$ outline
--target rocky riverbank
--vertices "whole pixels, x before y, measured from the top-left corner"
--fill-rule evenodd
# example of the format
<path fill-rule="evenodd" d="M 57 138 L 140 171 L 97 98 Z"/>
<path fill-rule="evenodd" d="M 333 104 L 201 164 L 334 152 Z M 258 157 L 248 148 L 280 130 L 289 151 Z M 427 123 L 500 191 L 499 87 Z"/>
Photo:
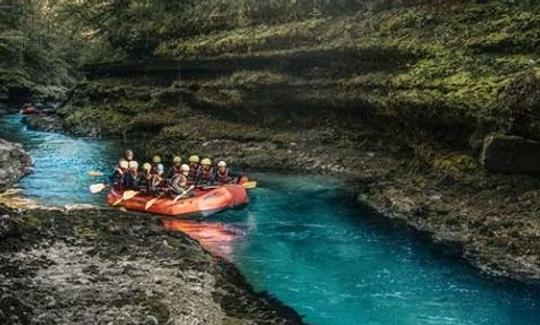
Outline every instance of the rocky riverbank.
<path fill-rule="evenodd" d="M 108 210 L 84 210 L 59 211 L 29 210 L 20 214 L 2 207 L 0 224 L 0 322 L 14 324 L 90 323 L 99 324 L 167 324 L 301 324 L 301 318 L 292 310 L 267 295 L 255 293 L 234 266 L 204 251 L 198 243 L 181 233 L 167 232 L 159 224 L 159 220 L 140 215 Z"/>
<path fill-rule="evenodd" d="M 26 174 L 30 172 L 31 162 L 31 158 L 26 153 L 20 144 L 12 143 L 3 139 L 0 139 L 0 190 L 14 183 Z"/>
<path fill-rule="evenodd" d="M 163 154 L 167 160 L 175 153 L 188 154 L 197 153 L 230 161 L 233 166 L 242 169 L 264 169 L 304 171 L 339 175 L 347 179 L 347 186 L 361 204 L 369 205 L 377 211 L 376 217 L 387 218 L 404 223 L 427 235 L 443 249 L 454 255 L 462 257 L 485 273 L 531 283 L 540 283 L 540 222 L 538 218 L 540 203 L 540 180 L 532 176 L 496 174 L 489 172 L 476 160 L 465 152 L 436 149 L 428 145 L 412 147 L 400 141 L 364 126 L 346 128 L 328 123 L 325 127 L 306 130 L 276 129 L 255 126 L 249 123 L 223 121 L 193 110 L 186 110 L 185 126 L 176 125 L 151 137 L 135 140 L 145 148 L 144 155 Z"/>

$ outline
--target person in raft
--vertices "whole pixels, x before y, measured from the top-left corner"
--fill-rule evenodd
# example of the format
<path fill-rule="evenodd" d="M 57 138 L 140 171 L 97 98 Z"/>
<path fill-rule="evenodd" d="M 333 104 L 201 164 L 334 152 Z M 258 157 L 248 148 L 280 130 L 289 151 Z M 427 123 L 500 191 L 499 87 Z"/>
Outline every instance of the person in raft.
<path fill-rule="evenodd" d="M 190 169 L 188 176 L 188 181 L 191 183 L 195 183 L 199 170 L 200 164 L 199 166 L 200 157 L 196 155 L 191 155 L 188 160 Z"/>
<path fill-rule="evenodd" d="M 161 163 L 161 157 L 158 155 L 157 155 L 153 157 L 152 162 L 152 172 L 155 173 L 157 172 L 158 165 L 162 165 L 163 166 Z"/>
<path fill-rule="evenodd" d="M 129 163 L 123 159 L 120 159 L 118 163 L 115 165 L 114 170 L 112 174 L 109 178 L 109 183 L 110 183 L 115 187 L 122 187 L 124 183 L 124 177 L 129 167 Z"/>
<path fill-rule="evenodd" d="M 128 149 L 124 152 L 124 155 L 119 159 L 122 160 L 129 162 L 133 160 L 134 160 L 134 154 L 132 150 Z"/>
<path fill-rule="evenodd" d="M 179 156 L 175 156 L 173 159 L 173 163 L 169 170 L 167 174 L 167 179 L 173 180 L 171 179 L 177 174 L 181 173 L 182 158 Z"/>
<path fill-rule="evenodd" d="M 108 178 L 113 187 L 120 188 L 135 189 L 155 195 L 160 195 L 164 193 L 170 192 L 177 195 L 181 193 L 191 185 L 206 186 L 230 184 L 241 180 L 242 174 L 233 173 L 225 161 L 219 161 L 216 168 L 212 168 L 212 162 L 210 158 L 205 158 L 199 163 L 199 157 L 194 155 L 189 158 L 189 165 L 181 164 L 181 159 L 178 155 L 173 158 L 173 165 L 170 169 L 166 178 L 165 175 L 165 169 L 159 156 L 154 156 L 153 160 L 153 164 L 147 163 L 144 164 L 141 173 L 138 169 L 138 163 L 133 160 L 134 155 L 132 151 L 128 149 L 115 167 L 113 174 Z"/>
<path fill-rule="evenodd" d="M 149 189 L 151 194 L 156 195 L 158 195 L 164 192 L 164 188 L 165 190 L 167 186 L 167 181 L 164 174 L 164 166 L 160 163 L 156 165 L 156 166 L 153 173 L 152 172 L 152 176 Z"/>
<path fill-rule="evenodd" d="M 235 178 L 242 176 L 239 174 L 233 174 L 225 161 L 219 161 L 217 164 L 217 169 L 214 175 L 214 177 L 212 181 L 213 184 L 217 184 L 221 185 L 228 184 L 234 182 Z"/>
<path fill-rule="evenodd" d="M 152 171 L 152 165 L 149 163 L 144 163 L 143 166 L 141 174 L 139 180 L 139 187 L 140 191 L 145 192 L 151 192 L 150 189 L 153 176 Z"/>
<path fill-rule="evenodd" d="M 188 182 L 188 176 L 190 171 L 190 167 L 186 164 L 182 164 L 180 168 L 180 173 L 175 174 L 171 180 L 170 183 L 170 189 L 172 194 L 175 195 L 179 195 L 183 193 L 189 188 Z"/>
<path fill-rule="evenodd" d="M 212 163 L 210 158 L 204 158 L 202 160 L 196 176 L 195 185 L 200 186 L 207 186 L 211 185 L 215 175 L 214 168 L 212 167 Z"/>
<path fill-rule="evenodd" d="M 139 174 L 138 167 L 138 162 L 133 160 L 128 163 L 129 168 L 127 172 L 124 177 L 124 188 L 129 189 L 138 189 L 139 187 L 140 180 L 141 174 Z"/>

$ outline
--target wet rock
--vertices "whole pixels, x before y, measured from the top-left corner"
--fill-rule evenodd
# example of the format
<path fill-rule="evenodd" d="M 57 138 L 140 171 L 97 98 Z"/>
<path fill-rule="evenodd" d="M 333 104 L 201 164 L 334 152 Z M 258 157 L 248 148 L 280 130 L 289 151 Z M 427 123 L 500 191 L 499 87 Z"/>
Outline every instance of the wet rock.
<path fill-rule="evenodd" d="M 62 131 L 62 124 L 60 119 L 55 116 L 39 115 L 26 115 L 23 119 L 23 123 L 26 124 L 29 129 L 49 132 Z"/>
<path fill-rule="evenodd" d="M 518 136 L 496 135 L 489 135 L 484 141 L 484 145 L 480 159 L 482 164 L 489 170 L 494 172 L 509 173 L 519 173 L 540 174 L 540 143 L 536 141 L 526 139 Z"/>
<path fill-rule="evenodd" d="M 219 324 L 227 322 L 233 324 L 302 324 L 301 319 L 294 311 L 268 296 L 254 292 L 234 266 L 207 253 L 197 243 L 181 233 L 170 233 L 159 226 L 155 220 L 148 216 L 134 214 L 126 215 L 113 210 L 75 210 L 71 212 L 34 210 L 0 220 L 0 315 L 0 324 L 16 323 L 67 324 Z M 120 231 L 108 231 L 116 226 Z"/>
<path fill-rule="evenodd" d="M 389 191 L 387 194 L 392 208 L 396 211 L 400 213 L 407 214 L 413 214 L 417 208 L 417 204 L 410 198 L 405 195 L 399 191 Z"/>
<path fill-rule="evenodd" d="M 30 171 L 31 160 L 20 144 L 12 143 L 2 139 L 0 139 L 0 187 L 6 186 L 15 182 L 25 175 Z"/>

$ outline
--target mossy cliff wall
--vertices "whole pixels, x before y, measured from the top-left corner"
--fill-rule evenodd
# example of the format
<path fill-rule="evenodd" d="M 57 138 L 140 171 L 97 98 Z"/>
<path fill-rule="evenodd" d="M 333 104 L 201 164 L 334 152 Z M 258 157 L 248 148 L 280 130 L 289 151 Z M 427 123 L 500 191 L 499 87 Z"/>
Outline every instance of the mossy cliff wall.
<path fill-rule="evenodd" d="M 239 123 L 278 130 L 302 130 L 337 125 L 353 130 L 369 128 L 413 146 L 423 143 L 477 154 L 478 139 L 491 132 L 510 133 L 538 139 L 540 121 L 537 96 L 522 96 L 539 85 L 537 64 L 540 39 L 540 6 L 509 1 L 468 2 L 443 1 L 436 4 L 399 2 L 280 23 L 254 25 L 212 32 L 186 39 L 165 39 L 156 45 L 150 60 L 129 60 L 117 63 L 87 65 L 88 79 L 74 90 L 63 111 L 68 127 L 77 132 L 87 132 L 90 124 L 92 133 L 122 135 L 147 131 L 165 138 L 171 135 L 180 136 L 185 126 L 183 117 L 209 116 L 224 123 Z"/>

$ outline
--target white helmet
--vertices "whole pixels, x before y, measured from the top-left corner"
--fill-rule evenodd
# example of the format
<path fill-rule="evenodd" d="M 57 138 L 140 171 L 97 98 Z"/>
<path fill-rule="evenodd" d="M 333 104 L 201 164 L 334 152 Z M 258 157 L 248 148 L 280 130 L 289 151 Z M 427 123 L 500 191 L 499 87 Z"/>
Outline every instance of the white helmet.
<path fill-rule="evenodd" d="M 219 167 L 227 167 L 227 163 L 224 161 L 219 161 L 217 165 Z"/>
<path fill-rule="evenodd" d="M 162 173 L 163 173 L 165 169 L 164 170 L 164 165 L 160 163 L 159 162 L 156 166 L 156 171 L 161 174 Z"/>
<path fill-rule="evenodd" d="M 129 168 L 129 164 L 128 161 L 124 160 L 121 160 L 119 163 L 120 168 L 124 169 L 128 169 Z"/>
<path fill-rule="evenodd" d="M 182 164 L 180 168 L 181 171 L 183 172 L 190 171 L 190 167 L 186 164 Z"/>
<path fill-rule="evenodd" d="M 129 168 L 132 169 L 136 169 L 134 170 L 138 169 L 138 165 L 139 166 L 137 161 L 129 161 Z"/>
<path fill-rule="evenodd" d="M 127 159 L 132 160 L 134 155 L 133 151 L 129 149 L 128 148 L 125 152 L 124 157 Z"/>
<path fill-rule="evenodd" d="M 151 171 L 152 167 L 150 163 L 144 163 L 143 165 L 143 169 L 147 171 Z"/>

